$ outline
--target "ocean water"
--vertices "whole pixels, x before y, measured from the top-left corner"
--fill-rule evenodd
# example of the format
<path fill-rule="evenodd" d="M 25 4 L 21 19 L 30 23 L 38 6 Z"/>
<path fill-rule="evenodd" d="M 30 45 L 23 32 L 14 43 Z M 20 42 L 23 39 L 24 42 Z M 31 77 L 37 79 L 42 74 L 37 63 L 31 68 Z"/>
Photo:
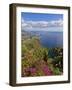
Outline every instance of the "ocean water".
<path fill-rule="evenodd" d="M 38 31 L 31 31 L 32 35 L 35 35 L 39 36 L 41 45 L 45 47 L 53 48 L 56 47 L 63 47 L 63 33 L 61 32 L 55 32 L 41 31 L 42 32 Z"/>
<path fill-rule="evenodd" d="M 57 47 L 61 47 L 62 49 L 63 45 L 63 32 L 60 30 L 63 28 L 59 28 L 59 31 L 57 28 L 57 31 L 51 31 L 53 30 L 48 31 L 44 30 L 46 31 L 42 30 L 41 31 L 39 30 L 26 30 L 26 32 L 30 33 L 30 35 L 34 36 L 38 36 L 40 40 L 41 45 L 44 47 L 53 48 Z M 51 27 L 51 29 L 52 29 L 52 28 Z M 54 30 L 55 30 L 55 29 L 54 28 Z"/>
<path fill-rule="evenodd" d="M 61 32 L 46 32 L 41 36 L 40 37 L 40 41 L 43 46 L 46 47 L 54 48 L 55 47 L 63 47 L 63 33 Z"/>

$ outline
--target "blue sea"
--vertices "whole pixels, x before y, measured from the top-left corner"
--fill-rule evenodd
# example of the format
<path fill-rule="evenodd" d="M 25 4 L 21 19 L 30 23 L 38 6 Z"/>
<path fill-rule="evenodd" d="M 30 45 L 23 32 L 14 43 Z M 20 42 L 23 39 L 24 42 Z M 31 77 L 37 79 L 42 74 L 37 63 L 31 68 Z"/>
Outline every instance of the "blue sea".
<path fill-rule="evenodd" d="M 31 30 L 27 30 L 27 32 L 31 34 L 33 36 L 38 36 L 40 40 L 41 45 L 44 47 L 53 48 L 57 47 L 61 47 L 62 49 L 63 45 L 63 32 L 62 31 L 58 32 L 60 31 L 50 31 L 52 32 L 48 31 L 43 31 L 45 30 L 41 31 L 37 30 L 38 31 L 34 30 L 36 31 L 32 30 L 31 32 Z"/>

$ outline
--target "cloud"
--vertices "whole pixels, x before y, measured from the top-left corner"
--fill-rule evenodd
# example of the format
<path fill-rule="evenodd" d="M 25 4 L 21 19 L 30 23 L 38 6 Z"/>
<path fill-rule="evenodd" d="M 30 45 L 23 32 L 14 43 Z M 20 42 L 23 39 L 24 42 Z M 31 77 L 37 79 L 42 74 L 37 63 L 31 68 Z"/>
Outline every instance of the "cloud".
<path fill-rule="evenodd" d="M 62 19 L 50 21 L 26 21 L 23 19 L 22 18 L 21 23 L 22 30 L 25 29 L 38 28 L 42 28 L 55 27 L 63 27 L 63 20 Z"/>

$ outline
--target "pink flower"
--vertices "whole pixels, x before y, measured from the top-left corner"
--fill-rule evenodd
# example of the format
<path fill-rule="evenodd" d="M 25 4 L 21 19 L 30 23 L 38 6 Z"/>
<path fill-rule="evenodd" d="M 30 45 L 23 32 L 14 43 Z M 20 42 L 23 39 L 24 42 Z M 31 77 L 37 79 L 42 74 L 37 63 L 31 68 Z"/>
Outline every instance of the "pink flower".
<path fill-rule="evenodd" d="M 52 75 L 52 70 L 51 72 L 50 68 L 47 67 L 49 66 L 44 66 L 42 69 L 45 75 Z"/>

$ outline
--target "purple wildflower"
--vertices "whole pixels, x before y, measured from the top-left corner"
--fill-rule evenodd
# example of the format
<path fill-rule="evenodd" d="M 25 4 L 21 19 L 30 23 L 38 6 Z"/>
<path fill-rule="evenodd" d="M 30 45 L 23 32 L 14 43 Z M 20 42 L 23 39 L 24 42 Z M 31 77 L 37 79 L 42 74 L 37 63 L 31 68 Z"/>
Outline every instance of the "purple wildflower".
<path fill-rule="evenodd" d="M 35 73 L 36 72 L 36 68 L 29 68 L 29 69 L 31 73 Z"/>
<path fill-rule="evenodd" d="M 52 75 L 52 70 L 51 72 L 50 68 L 47 67 L 49 66 L 44 66 L 42 69 L 45 75 Z"/>
<path fill-rule="evenodd" d="M 36 68 L 28 67 L 30 68 L 24 68 L 24 71 L 23 72 L 25 76 L 35 75 L 36 71 Z"/>

